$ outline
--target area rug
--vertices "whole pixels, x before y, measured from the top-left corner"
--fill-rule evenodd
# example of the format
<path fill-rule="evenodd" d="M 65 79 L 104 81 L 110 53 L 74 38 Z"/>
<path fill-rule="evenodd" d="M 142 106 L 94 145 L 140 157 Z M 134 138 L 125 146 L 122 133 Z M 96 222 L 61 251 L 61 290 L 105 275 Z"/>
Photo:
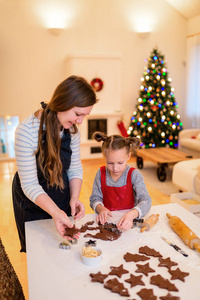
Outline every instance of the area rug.
<path fill-rule="evenodd" d="M 157 176 L 157 165 L 149 161 L 144 161 L 143 165 L 143 169 L 139 169 L 139 171 L 142 173 L 145 182 L 158 190 L 166 195 L 170 195 L 173 193 L 178 193 L 179 191 L 178 187 L 172 183 L 172 176 L 173 166 L 170 166 L 166 168 L 166 172 L 167 176 L 165 181 L 163 182 L 160 181 Z M 133 167 L 138 169 L 137 164 L 135 163 L 129 163 L 129 166 Z"/>

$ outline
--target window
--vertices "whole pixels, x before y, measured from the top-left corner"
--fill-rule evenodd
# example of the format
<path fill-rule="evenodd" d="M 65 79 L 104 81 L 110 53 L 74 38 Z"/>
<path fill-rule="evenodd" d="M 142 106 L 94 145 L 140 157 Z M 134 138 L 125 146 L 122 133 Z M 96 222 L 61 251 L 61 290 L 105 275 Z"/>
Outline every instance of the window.
<path fill-rule="evenodd" d="M 15 157 L 14 146 L 14 140 L 16 127 L 18 126 L 19 122 L 19 117 L 17 116 L 0 116 L 0 155 L 4 155 L 11 158 Z"/>

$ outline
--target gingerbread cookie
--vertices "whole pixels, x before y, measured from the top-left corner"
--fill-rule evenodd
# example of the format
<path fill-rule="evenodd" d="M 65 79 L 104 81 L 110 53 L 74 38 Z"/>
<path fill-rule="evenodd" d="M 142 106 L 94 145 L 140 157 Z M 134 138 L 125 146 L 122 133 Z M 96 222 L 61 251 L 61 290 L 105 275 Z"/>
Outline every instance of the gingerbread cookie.
<path fill-rule="evenodd" d="M 142 276 L 143 275 L 135 276 L 132 274 L 130 274 L 130 278 L 125 280 L 125 282 L 130 283 L 131 287 L 131 288 L 138 285 L 145 285 L 145 283 L 141 280 Z"/>
<path fill-rule="evenodd" d="M 70 236 L 68 237 L 74 238 L 75 235 L 80 232 L 80 229 L 76 228 L 75 225 L 71 228 L 67 227 L 66 226 L 64 236 Z"/>
<path fill-rule="evenodd" d="M 105 281 L 104 287 L 112 291 L 112 292 L 120 294 L 122 296 L 124 296 L 129 297 L 130 295 L 127 288 L 124 287 L 123 283 L 120 283 L 117 278 L 113 278 L 115 279 L 111 279 L 106 282 Z"/>
<path fill-rule="evenodd" d="M 89 230 L 93 230 L 97 228 L 95 227 L 89 227 L 89 226 L 94 224 L 94 221 L 90 221 L 81 226 L 80 231 L 82 233 L 83 233 L 88 230 L 91 229 Z"/>
<path fill-rule="evenodd" d="M 170 291 L 178 291 L 178 290 L 175 285 L 170 282 L 169 280 L 164 278 L 160 275 L 155 275 L 150 278 L 150 283 L 164 289 L 166 289 Z"/>
<path fill-rule="evenodd" d="M 147 263 L 143 265 L 137 264 L 136 265 L 138 269 L 134 272 L 138 273 L 142 273 L 147 276 L 148 276 L 148 273 L 155 272 L 155 269 L 154 271 L 151 267 L 150 269 L 149 263 Z"/>
<path fill-rule="evenodd" d="M 158 252 L 153 249 L 148 247 L 149 246 L 143 246 L 145 247 L 140 247 L 139 249 L 139 253 L 146 254 L 148 256 L 158 257 L 162 257 L 162 255 Z"/>
<path fill-rule="evenodd" d="M 175 262 L 171 261 L 171 260 L 169 257 L 165 259 L 163 258 L 158 258 L 160 262 L 158 266 L 161 267 L 168 267 L 166 268 L 171 269 L 172 266 L 176 266 L 179 265 Z"/>
<path fill-rule="evenodd" d="M 128 252 L 124 255 L 124 258 L 127 263 L 128 262 L 135 261 L 133 262 L 144 261 L 149 260 L 150 258 L 144 255 L 136 254 L 132 254 Z"/>
<path fill-rule="evenodd" d="M 130 272 L 128 271 L 123 268 L 123 264 L 122 264 L 118 267 L 111 266 L 110 269 L 111 267 L 111 273 L 110 271 L 109 275 L 115 275 L 119 277 L 120 279 L 122 275 Z"/>
<path fill-rule="evenodd" d="M 180 300 L 180 297 L 174 296 L 169 293 L 165 296 L 162 296 L 158 299 L 165 300 Z"/>
<path fill-rule="evenodd" d="M 148 289 L 144 288 L 137 293 L 139 296 L 140 296 L 142 300 L 155 300 L 158 298 L 154 295 L 153 290 L 154 289 Z"/>
<path fill-rule="evenodd" d="M 185 282 L 185 277 L 189 275 L 190 274 L 186 272 L 182 272 L 178 267 L 176 270 L 169 270 L 169 272 L 172 276 L 171 275 L 171 280 L 179 279 L 180 280 L 184 282 Z"/>
<path fill-rule="evenodd" d="M 104 279 L 108 277 L 108 274 L 103 274 L 100 272 L 96 273 L 95 275 L 95 273 L 91 273 L 90 276 L 92 279 L 91 281 L 93 282 L 97 282 L 104 283 Z"/>
<path fill-rule="evenodd" d="M 89 233 L 83 236 L 85 237 L 89 237 L 97 239 L 101 239 L 107 241 L 112 241 L 117 239 L 121 236 L 121 232 L 117 231 L 113 231 L 115 232 L 106 229 L 100 226 L 99 225 L 100 232 L 99 232 L 94 235 L 93 235 Z"/>

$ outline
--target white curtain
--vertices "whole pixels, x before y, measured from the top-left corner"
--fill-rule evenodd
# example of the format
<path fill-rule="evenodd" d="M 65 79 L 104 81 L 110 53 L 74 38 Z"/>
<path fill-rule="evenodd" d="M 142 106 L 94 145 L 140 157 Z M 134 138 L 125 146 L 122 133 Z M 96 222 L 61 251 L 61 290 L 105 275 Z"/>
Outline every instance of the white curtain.
<path fill-rule="evenodd" d="M 200 128 L 200 35 L 196 35 L 196 36 L 189 37 L 187 41 L 187 80 L 186 99 L 186 103 L 184 107 L 184 122 L 183 124 L 184 128 Z"/>

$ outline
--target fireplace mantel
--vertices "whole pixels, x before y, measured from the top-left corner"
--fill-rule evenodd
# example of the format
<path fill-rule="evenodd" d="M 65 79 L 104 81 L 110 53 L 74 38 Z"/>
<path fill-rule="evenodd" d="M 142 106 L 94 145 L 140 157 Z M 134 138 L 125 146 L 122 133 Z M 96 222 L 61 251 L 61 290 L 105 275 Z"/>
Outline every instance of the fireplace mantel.
<path fill-rule="evenodd" d="M 120 53 L 113 52 L 105 53 L 96 53 L 98 52 L 90 53 L 73 53 L 68 56 L 66 60 L 66 73 L 68 76 L 73 75 L 79 75 L 85 78 L 90 83 L 97 77 L 101 79 L 103 83 L 103 88 L 97 94 L 98 102 L 93 107 L 91 115 L 87 116 L 80 127 L 81 135 L 81 158 L 83 159 L 103 157 L 101 153 L 94 153 L 93 148 L 101 146 L 101 143 L 97 143 L 97 142 L 88 138 L 88 121 L 94 119 L 107 119 L 107 135 L 120 134 L 117 124 L 122 119 L 121 104 L 121 63 L 122 57 Z"/>

